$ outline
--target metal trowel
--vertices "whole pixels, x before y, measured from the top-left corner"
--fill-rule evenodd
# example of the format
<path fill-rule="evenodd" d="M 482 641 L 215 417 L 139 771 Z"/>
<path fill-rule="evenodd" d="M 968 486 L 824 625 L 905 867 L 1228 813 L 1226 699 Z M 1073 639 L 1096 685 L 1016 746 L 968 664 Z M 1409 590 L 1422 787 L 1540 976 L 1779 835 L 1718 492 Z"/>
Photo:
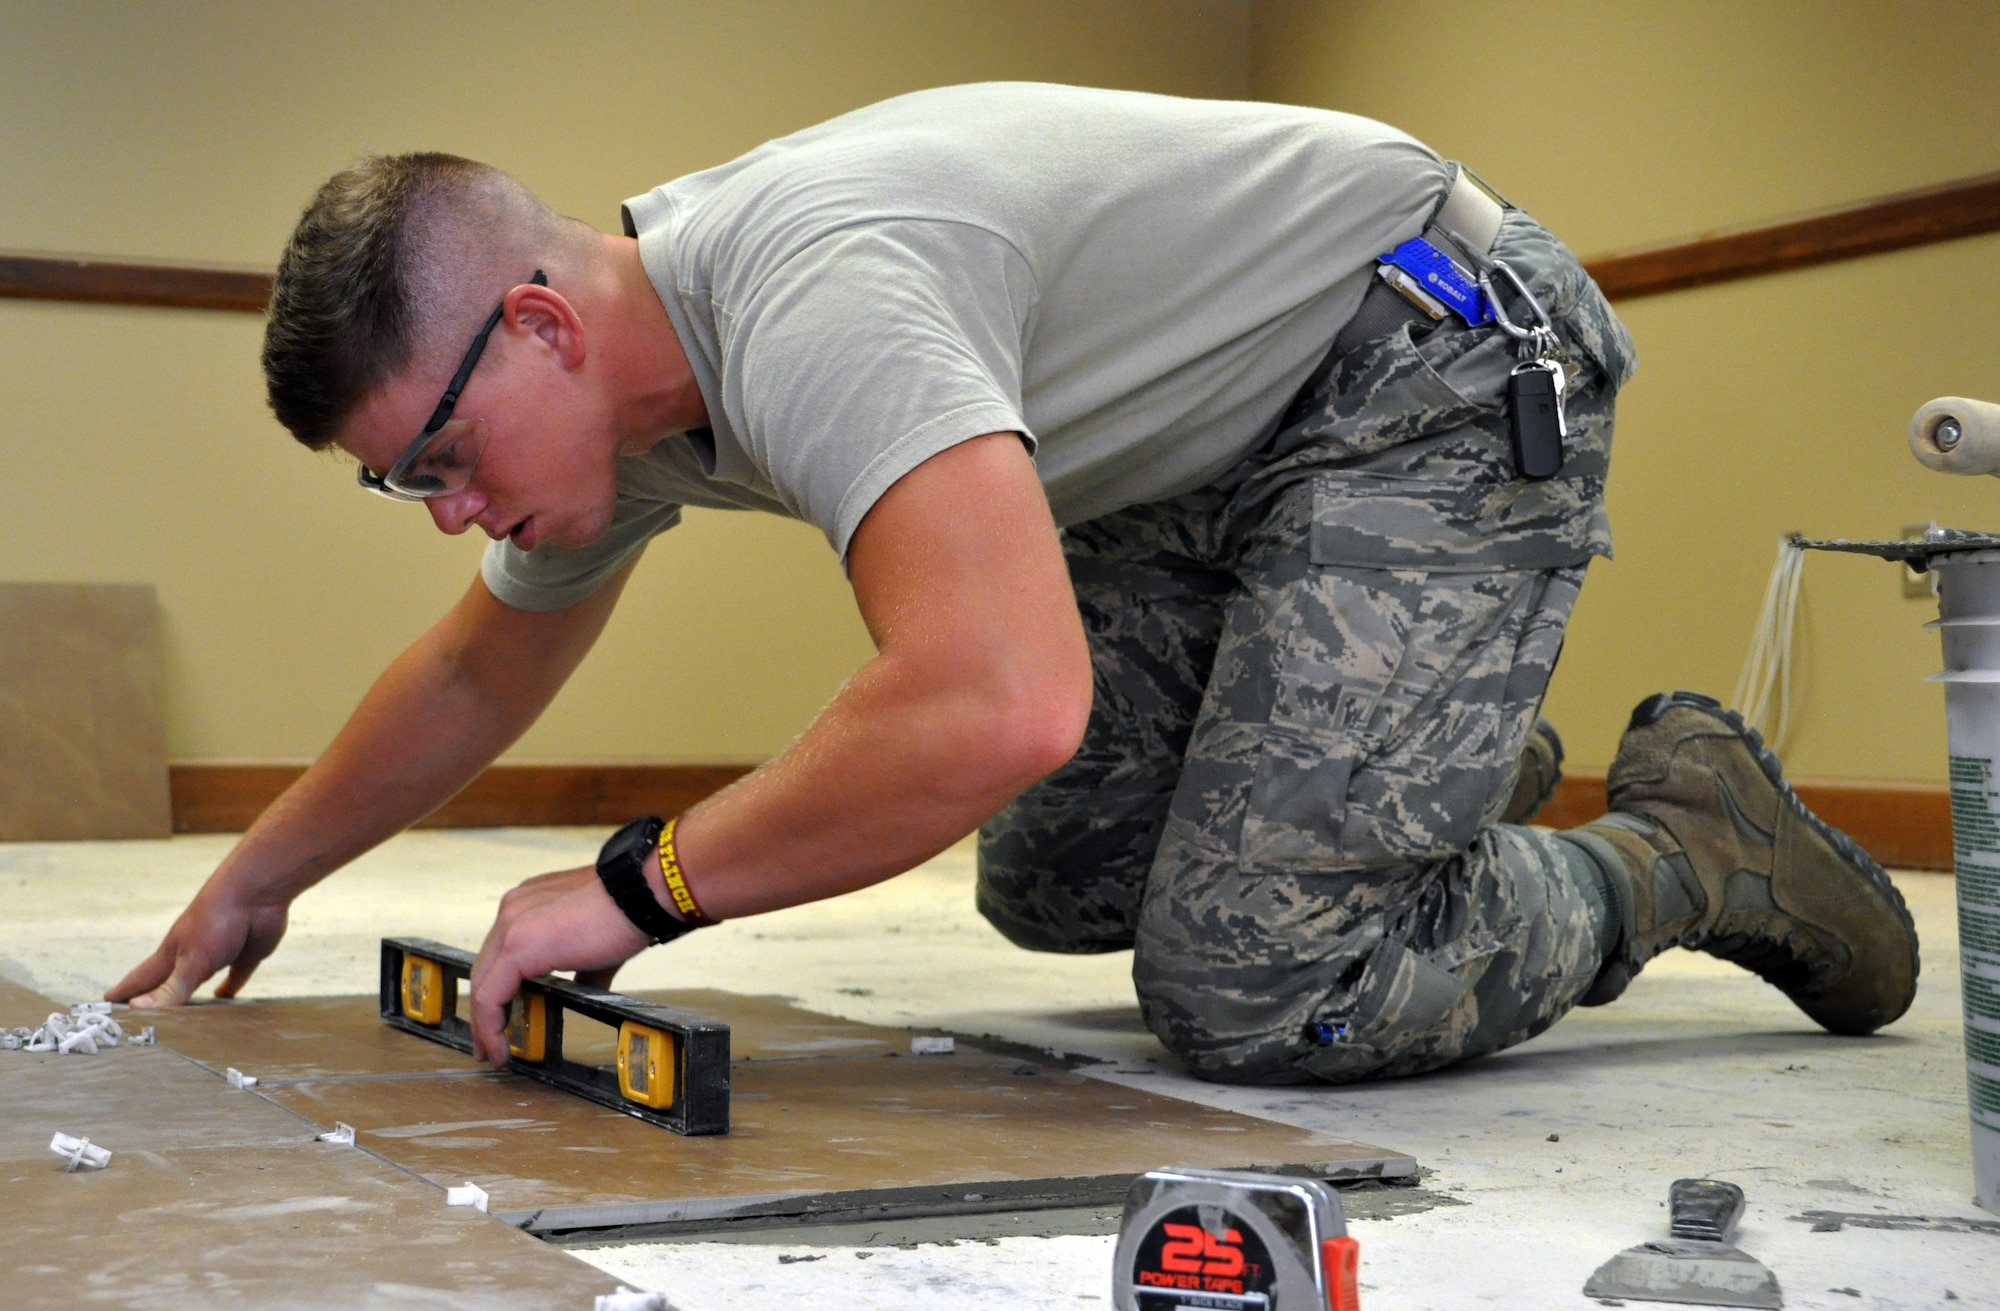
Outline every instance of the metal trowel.
<path fill-rule="evenodd" d="M 1775 1276 L 1762 1263 L 1728 1243 L 1746 1204 L 1742 1190 L 1734 1183 L 1705 1179 L 1680 1179 L 1670 1186 L 1671 1238 L 1643 1243 L 1617 1254 L 1594 1273 L 1582 1289 L 1587 1296 L 1602 1299 L 1625 1299 L 1729 1307 L 1782 1308 L 1782 1296 Z"/>

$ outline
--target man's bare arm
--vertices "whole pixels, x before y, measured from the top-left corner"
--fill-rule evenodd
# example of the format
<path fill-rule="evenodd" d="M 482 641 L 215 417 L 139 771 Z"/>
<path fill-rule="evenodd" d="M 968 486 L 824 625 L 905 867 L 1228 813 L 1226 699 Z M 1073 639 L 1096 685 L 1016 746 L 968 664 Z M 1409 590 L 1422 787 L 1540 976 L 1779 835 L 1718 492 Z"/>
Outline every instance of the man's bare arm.
<path fill-rule="evenodd" d="M 477 577 L 461 600 L 381 675 L 327 750 L 252 826 L 168 932 L 160 947 L 105 995 L 142 1006 L 182 1004 L 203 981 L 226 966 L 230 972 L 216 994 L 230 997 L 281 939 L 290 902 L 317 881 L 442 805 L 524 732 L 553 698 L 601 633 L 630 571 L 630 565 L 592 596 L 561 611 L 534 613 L 498 601 Z"/>
<path fill-rule="evenodd" d="M 679 851 L 705 911 L 718 919 L 756 913 L 852 891 L 908 869 L 955 842 L 1076 752 L 1093 700 L 1090 658 L 1060 542 L 1032 461 L 1015 433 L 978 437 L 931 459 L 889 489 L 862 523 L 850 545 L 848 574 L 877 651 L 794 746 L 766 768 L 693 810 L 680 824 Z"/>
<path fill-rule="evenodd" d="M 953 843 L 1075 752 L 1087 723 L 1093 691 L 1088 650 L 1056 530 L 1034 467 L 1015 433 L 978 437 L 933 457 L 892 486 L 871 510 L 849 546 L 849 578 L 878 650 L 796 742 L 769 765 L 685 814 L 677 838 L 688 879 L 703 910 L 714 918 L 732 918 L 839 895 L 905 871 Z M 606 970 L 644 947 L 645 939 L 624 920 L 588 867 L 535 879 L 508 893 L 472 974 L 475 1051 L 504 1061 L 503 1015 L 522 978 L 555 969 Z M 656 859 L 647 870 L 656 896 L 663 896 Z"/>

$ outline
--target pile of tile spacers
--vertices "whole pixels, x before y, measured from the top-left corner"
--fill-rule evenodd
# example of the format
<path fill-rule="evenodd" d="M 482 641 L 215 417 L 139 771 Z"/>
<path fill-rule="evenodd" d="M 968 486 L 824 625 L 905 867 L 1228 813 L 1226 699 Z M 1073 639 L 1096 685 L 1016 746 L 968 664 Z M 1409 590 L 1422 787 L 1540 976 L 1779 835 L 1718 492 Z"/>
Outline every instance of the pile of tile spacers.
<path fill-rule="evenodd" d="M 101 1047 L 115 1047 L 122 1041 L 134 1045 L 154 1045 L 154 1027 L 146 1026 L 136 1035 L 128 1034 L 110 1014 L 110 1002 L 87 1002 L 72 1006 L 69 1015 L 51 1013 L 41 1027 L 32 1030 L 24 1026 L 0 1031 L 0 1050 L 16 1050 L 70 1054 L 96 1054 Z"/>

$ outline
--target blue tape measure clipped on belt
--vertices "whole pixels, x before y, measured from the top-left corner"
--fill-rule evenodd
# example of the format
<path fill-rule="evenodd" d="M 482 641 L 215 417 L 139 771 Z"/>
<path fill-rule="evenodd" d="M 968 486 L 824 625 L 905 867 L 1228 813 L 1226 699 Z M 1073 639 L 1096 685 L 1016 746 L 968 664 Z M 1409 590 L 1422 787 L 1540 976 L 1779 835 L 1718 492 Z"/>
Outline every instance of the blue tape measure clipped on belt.
<path fill-rule="evenodd" d="M 1421 237 L 1415 237 L 1378 258 L 1378 263 L 1395 267 L 1407 274 L 1427 293 L 1448 310 L 1457 314 L 1471 327 L 1493 321 L 1493 314 L 1476 282 L 1469 277 L 1439 248 Z"/>

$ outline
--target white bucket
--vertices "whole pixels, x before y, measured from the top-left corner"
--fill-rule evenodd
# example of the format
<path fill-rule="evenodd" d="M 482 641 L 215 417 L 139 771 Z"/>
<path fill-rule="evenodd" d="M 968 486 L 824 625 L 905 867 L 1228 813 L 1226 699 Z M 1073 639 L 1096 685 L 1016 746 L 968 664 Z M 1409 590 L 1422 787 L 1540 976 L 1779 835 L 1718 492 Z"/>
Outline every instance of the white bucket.
<path fill-rule="evenodd" d="M 1932 680 L 1945 684 L 1968 1086 L 1976 1202 L 1983 1208 L 2000 1212 L 2000 551 L 1981 551 L 1938 558 L 1940 620 L 1945 669 Z"/>

